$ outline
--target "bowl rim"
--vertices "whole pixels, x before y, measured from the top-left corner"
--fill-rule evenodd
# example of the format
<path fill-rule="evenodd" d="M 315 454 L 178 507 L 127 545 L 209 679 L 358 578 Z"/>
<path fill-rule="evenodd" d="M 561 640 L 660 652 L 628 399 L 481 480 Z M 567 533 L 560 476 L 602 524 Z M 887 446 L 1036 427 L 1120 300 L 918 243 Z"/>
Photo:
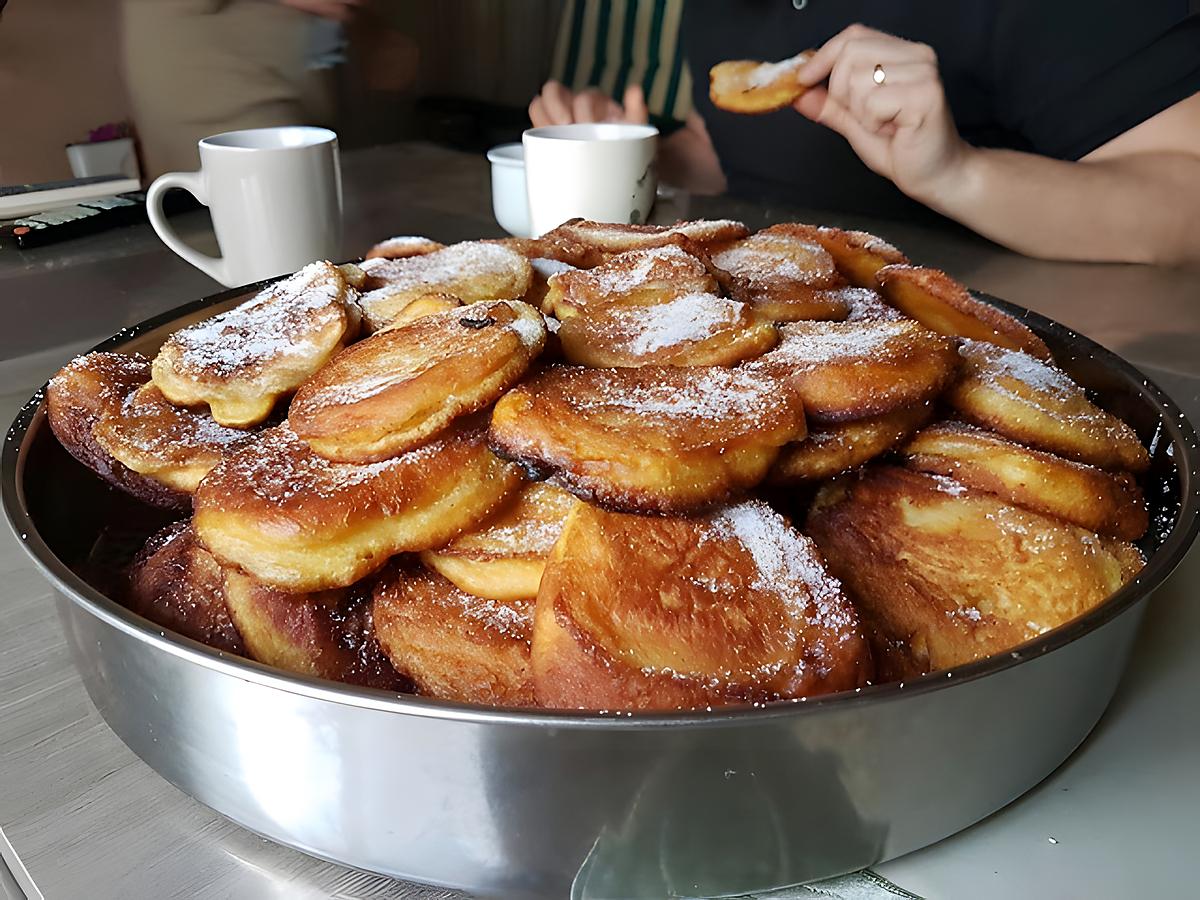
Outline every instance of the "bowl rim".
<path fill-rule="evenodd" d="M 932 692 L 993 675 L 1040 658 L 1100 628 L 1149 596 L 1179 564 L 1200 530 L 1200 457 L 1194 427 L 1171 398 L 1133 365 L 1101 345 L 1048 317 L 981 292 L 971 291 L 979 299 L 1025 321 L 1036 330 L 1082 345 L 1092 356 L 1130 381 L 1159 412 L 1159 428 L 1154 440 L 1167 437 L 1175 451 L 1180 504 L 1168 536 L 1150 556 L 1138 576 L 1087 613 L 1003 653 L 906 681 L 877 684 L 842 692 L 760 705 L 734 705 L 700 711 L 654 712 L 548 710 L 532 708 L 493 708 L 351 685 L 283 671 L 211 647 L 162 628 L 123 607 L 76 575 L 45 545 L 28 511 L 22 486 L 26 446 L 46 423 L 44 384 L 19 411 L 8 430 L 0 459 L 0 496 L 12 533 L 57 593 L 114 628 L 158 650 L 237 679 L 315 699 L 382 712 L 471 723 L 580 729 L 633 729 L 732 727 L 854 705 L 883 703 Z M 209 307 L 235 300 L 280 280 L 275 277 L 194 300 L 120 330 L 88 351 L 117 351 L 133 339 Z"/>

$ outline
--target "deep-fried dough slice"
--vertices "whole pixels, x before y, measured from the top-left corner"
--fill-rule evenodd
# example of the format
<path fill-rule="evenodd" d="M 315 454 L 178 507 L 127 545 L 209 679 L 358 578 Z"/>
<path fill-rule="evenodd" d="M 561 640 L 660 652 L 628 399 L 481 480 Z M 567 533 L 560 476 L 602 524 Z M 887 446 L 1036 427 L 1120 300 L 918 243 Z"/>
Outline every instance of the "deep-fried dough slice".
<path fill-rule="evenodd" d="M 492 243 L 509 248 L 527 258 L 532 265 L 538 259 L 561 263 L 576 268 L 590 268 L 602 263 L 611 255 L 599 248 L 583 244 L 573 239 L 552 231 L 539 238 L 519 238 L 487 239 L 483 243 Z"/>
<path fill-rule="evenodd" d="M 535 691 L 540 704 L 559 708 L 628 709 L 672 709 L 761 702 L 820 694 L 862 686 L 871 675 L 870 655 L 855 611 L 826 569 L 812 542 L 762 502 L 745 502 L 696 519 L 638 516 L 608 512 L 582 503 L 576 506 L 547 564 L 537 602 L 532 647 Z"/>
<path fill-rule="evenodd" d="M 1021 351 L 1011 350 L 981 341 L 965 340 L 958 351 L 965 361 L 961 376 L 945 396 L 962 418 L 1024 444 L 1102 468 L 1143 472 L 1149 467 L 1149 455 L 1133 430 L 1126 423 L 1091 403 L 1082 387 L 1060 370 Z"/>
<path fill-rule="evenodd" d="M 46 392 L 47 414 L 52 431 L 65 449 L 78 461 L 108 483 L 147 503 L 169 509 L 187 509 L 190 505 L 189 495 L 132 470 L 114 457 L 95 439 L 94 428 L 104 415 L 118 415 L 128 397 L 150 380 L 150 362 L 144 356 L 97 352 L 75 358 L 50 379 Z"/>
<path fill-rule="evenodd" d="M 654 365 L 692 366 L 729 365 L 760 355 L 773 347 L 779 338 L 774 323 L 758 321 L 745 304 L 709 293 L 691 293 L 651 306 L 612 306 L 568 318 L 560 325 L 559 336 L 566 359 L 574 363 L 596 367 L 620 367 Z"/>
<path fill-rule="evenodd" d="M 521 384 L 500 399 L 493 411 L 490 439 L 497 452 L 531 466 L 551 469 L 557 481 L 573 493 L 617 509 L 663 512 L 686 512 L 722 500 L 761 481 L 782 445 L 805 435 L 803 406 L 797 393 L 785 382 L 742 368 L 734 370 L 716 367 L 659 367 L 592 369 L 562 367 L 549 370 Z"/>
<path fill-rule="evenodd" d="M 463 305 L 459 298 L 449 294 L 441 293 L 431 293 L 415 299 L 399 312 L 389 325 L 379 330 L 376 334 L 397 329 L 417 320 L 425 317 L 459 308 Z"/>
<path fill-rule="evenodd" d="M 248 655 L 241 636 L 230 615 L 224 595 L 224 575 L 220 564 L 197 540 L 190 522 L 182 521 L 169 525 L 152 536 L 130 565 L 126 601 L 131 610 L 156 624 L 221 651 L 242 655 Z"/>
<path fill-rule="evenodd" d="M 395 456 L 420 444 L 447 426 L 452 420 L 488 406 L 523 375 L 544 344 L 547 332 L 541 313 L 521 301 L 480 302 L 425 317 L 406 326 L 373 335 L 349 348 L 299 388 L 288 412 L 292 430 L 322 456 L 340 462 L 368 463 Z"/>
<path fill-rule="evenodd" d="M 497 601 L 470 595 L 439 575 L 411 565 L 387 571 L 375 590 L 372 611 L 379 640 L 395 667 L 412 678 L 421 694 L 444 700 L 502 706 L 535 706 L 530 669 L 530 639 L 533 601 L 526 599 Z"/>
<path fill-rule="evenodd" d="M 848 287 L 836 290 L 836 295 L 846 303 L 848 311 L 845 321 L 851 322 L 860 321 L 899 321 L 907 318 L 898 310 L 886 303 L 877 291 L 869 288 Z"/>
<path fill-rule="evenodd" d="M 292 594 L 270 587 L 235 569 L 227 569 L 224 574 L 224 593 L 229 612 L 245 644 L 247 655 L 256 661 L 291 672 L 342 682 L 390 690 L 401 690 L 407 682 L 393 667 L 377 641 L 372 620 L 369 585 L 301 594 Z"/>
<path fill-rule="evenodd" d="M 343 263 L 336 267 L 343 277 L 348 287 L 352 288 L 356 291 L 363 287 L 367 277 L 365 272 L 357 265 L 353 263 Z M 357 310 L 356 302 L 349 304 L 355 310 Z"/>
<path fill-rule="evenodd" d="M 1064 520 L 1089 530 L 1130 541 L 1142 537 L 1148 525 L 1148 512 L 1140 489 L 1128 473 L 1114 473 L 1030 448 L 973 426 L 955 422 L 941 422 L 921 430 L 904 449 L 911 469 L 952 477 L 965 486 L 992 493 L 1015 505 Z"/>
<path fill-rule="evenodd" d="M 561 272 L 550 277 L 543 305 L 560 319 L 617 305 L 651 305 L 664 302 L 690 293 L 715 293 L 718 289 L 718 282 L 700 259 L 674 242 L 660 246 L 625 252 L 592 269 Z"/>
<path fill-rule="evenodd" d="M 178 491 L 193 493 L 200 481 L 226 453 L 252 439 L 254 433 L 218 425 L 204 409 L 175 407 L 151 382 L 134 391 L 121 406 L 120 410 L 103 412 L 93 430 L 96 442 L 116 459 L 131 469 Z"/>
<path fill-rule="evenodd" d="M 771 112 L 790 106 L 806 92 L 807 87 L 796 79 L 798 69 L 812 57 L 812 51 L 802 51 L 794 56 L 777 62 L 762 62 L 750 60 L 731 60 L 718 63 L 711 68 L 709 74 L 710 81 L 709 94 L 714 105 L 729 112 L 744 114 L 758 114 Z"/>
<path fill-rule="evenodd" d="M 933 403 L 919 403 L 883 415 L 832 425 L 811 431 L 805 440 L 785 446 L 770 472 L 769 480 L 774 483 L 808 482 L 825 479 L 858 467 L 895 447 L 911 435 L 932 416 Z"/>
<path fill-rule="evenodd" d="M 485 301 L 517 299 L 525 295 L 530 286 L 532 274 L 528 260 L 515 250 L 497 243 L 463 242 L 423 255 L 399 259 L 373 259 L 364 261 L 362 267 L 368 274 L 367 291 L 358 299 L 368 328 L 372 332 L 388 327 L 415 299 L 433 293 L 445 293 L 459 298 L 464 304 Z"/>
<path fill-rule="evenodd" d="M 878 287 L 888 302 L 905 314 L 938 333 L 981 340 L 1011 349 L 1022 350 L 1040 359 L 1050 361 L 1052 357 L 1045 343 L 1025 325 L 1012 316 L 973 297 L 966 287 L 940 270 L 908 265 L 886 265 L 877 272 Z"/>
<path fill-rule="evenodd" d="M 421 557 L 425 563 L 468 593 L 495 600 L 531 599 L 536 597 L 546 559 L 561 531 L 567 515 L 578 501 L 573 495 L 551 484 L 537 482 L 527 484 L 522 491 L 479 530 L 463 534 L 441 550 L 424 552 Z"/>
<path fill-rule="evenodd" d="M 546 258 L 534 258 L 530 260 L 533 277 L 530 288 L 524 298 L 526 302 L 536 307 L 546 314 L 550 314 L 554 311 L 546 299 L 549 291 L 549 279 L 554 275 L 577 270 L 575 266 L 558 260 Z"/>
<path fill-rule="evenodd" d="M 610 254 L 661 246 L 683 237 L 694 242 L 704 249 L 746 236 L 749 232 L 743 223 L 731 220 L 704 220 L 682 221 L 669 225 L 602 223 L 573 218 L 542 237 L 542 241 L 574 243 L 596 248 Z"/>
<path fill-rule="evenodd" d="M 394 554 L 442 546 L 489 515 L 521 481 L 519 468 L 496 458 L 485 446 L 483 432 L 474 423 L 464 422 L 429 443 L 393 459 L 362 466 L 329 462 L 315 453 L 286 424 L 263 432 L 253 443 L 226 457 L 202 482 L 194 497 L 194 523 L 201 540 L 223 563 L 239 566 L 267 584 L 296 592 L 347 586 L 381 567 Z"/>
<path fill-rule="evenodd" d="M 971 492 L 952 480 L 884 466 L 833 482 L 820 490 L 804 527 L 816 542 L 834 574 L 841 578 L 864 618 L 883 678 L 905 678 L 966 663 L 1007 649 L 1085 613 L 1133 578 L 1144 562 L 1136 548 L 1010 505 L 989 494 Z"/>
<path fill-rule="evenodd" d="M 848 311 L 847 304 L 832 290 L 842 285 L 831 256 L 817 243 L 773 227 L 723 247 L 712 253 L 712 263 L 733 277 L 726 287 L 730 296 L 751 305 L 761 317 L 780 321 L 844 319 Z"/>
<path fill-rule="evenodd" d="M 907 264 L 908 260 L 902 252 L 885 240 L 867 232 L 859 231 L 849 231 L 827 226 L 817 226 L 800 223 L 785 223 L 774 227 L 803 239 L 818 243 L 831 255 L 838 270 L 851 284 L 857 287 L 874 289 L 878 286 L 874 275 L 882 267 L 893 264 Z"/>
<path fill-rule="evenodd" d="M 387 259 L 400 259 L 423 255 L 439 250 L 444 249 L 445 245 L 423 236 L 406 235 L 391 237 L 373 245 L 365 255 L 366 259 L 380 258 Z"/>
<path fill-rule="evenodd" d="M 826 423 L 847 421 L 885 414 L 902 407 L 923 403 L 935 397 L 951 379 L 959 363 L 952 341 L 909 320 L 862 322 L 797 322 L 782 326 L 779 346 L 746 366 L 792 384 L 801 394 L 809 420 Z"/>
<path fill-rule="evenodd" d="M 278 398 L 290 393 L 356 334 L 357 318 L 343 274 L 329 262 L 316 262 L 275 284 L 233 309 L 176 332 L 164 343 L 152 365 L 153 382 L 172 403 L 188 406 L 208 403 L 215 421 L 230 427 L 250 427 L 268 418 Z"/>

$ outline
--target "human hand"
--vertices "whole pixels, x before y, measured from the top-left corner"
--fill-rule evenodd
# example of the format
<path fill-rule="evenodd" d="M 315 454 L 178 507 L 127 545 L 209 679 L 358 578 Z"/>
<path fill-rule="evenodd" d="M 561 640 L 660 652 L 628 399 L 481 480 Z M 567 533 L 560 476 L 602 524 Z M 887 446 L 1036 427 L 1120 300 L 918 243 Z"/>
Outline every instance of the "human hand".
<path fill-rule="evenodd" d="M 639 85 L 630 85 L 625 91 L 622 105 L 594 87 L 575 94 L 559 82 L 551 80 L 545 84 L 540 94 L 529 105 L 529 116 L 534 127 L 592 122 L 624 122 L 634 124 L 645 124 L 649 118 L 643 91 Z"/>
<path fill-rule="evenodd" d="M 797 112 L 840 133 L 869 168 L 893 181 L 901 190 L 918 200 L 936 206 L 940 196 L 962 178 L 973 148 L 960 137 L 947 105 L 934 51 L 927 45 L 915 43 L 859 25 L 852 25 L 829 40 L 797 72 L 797 79 L 811 88 L 793 104 Z"/>
<path fill-rule="evenodd" d="M 281 4 L 315 16 L 339 22 L 349 22 L 354 16 L 358 7 L 362 5 L 365 0 L 278 0 Z"/>

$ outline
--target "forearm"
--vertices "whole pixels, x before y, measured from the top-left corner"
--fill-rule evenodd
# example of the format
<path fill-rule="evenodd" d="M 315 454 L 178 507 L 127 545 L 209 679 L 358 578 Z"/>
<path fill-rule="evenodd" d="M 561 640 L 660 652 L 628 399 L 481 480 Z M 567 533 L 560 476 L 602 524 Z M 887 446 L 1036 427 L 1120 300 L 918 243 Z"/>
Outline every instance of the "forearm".
<path fill-rule="evenodd" d="M 722 193 L 726 188 L 726 182 L 719 160 L 703 123 L 697 114 L 692 113 L 686 126 L 660 141 L 659 154 L 660 177 L 663 182 L 696 194 L 709 195 Z"/>
<path fill-rule="evenodd" d="M 1153 263 L 1180 263 L 1200 260 L 1200 158 L 1186 153 L 1142 153 L 1098 161 L 1066 162 L 1015 151 L 970 148 L 953 174 L 926 192 L 914 191 L 915 198 L 996 242 L 1027 255 L 1051 259 Z"/>

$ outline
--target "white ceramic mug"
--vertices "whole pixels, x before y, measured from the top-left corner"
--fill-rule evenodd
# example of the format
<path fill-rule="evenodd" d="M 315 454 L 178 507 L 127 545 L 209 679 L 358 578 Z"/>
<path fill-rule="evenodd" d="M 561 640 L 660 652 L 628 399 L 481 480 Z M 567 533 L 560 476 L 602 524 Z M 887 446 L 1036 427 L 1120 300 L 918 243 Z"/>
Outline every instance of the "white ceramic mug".
<path fill-rule="evenodd" d="M 302 125 L 226 132 L 199 141 L 201 170 L 192 173 L 170 172 L 155 180 L 147 193 L 147 212 L 153 228 L 171 250 L 228 288 L 295 271 L 318 259 L 337 259 L 341 252 L 342 222 L 342 194 L 337 136 L 330 130 Z M 162 196 L 172 187 L 187 190 L 209 209 L 222 256 L 210 257 L 185 244 L 172 229 L 162 211 Z"/>
<path fill-rule="evenodd" d="M 486 153 L 491 166 L 492 208 L 497 222 L 509 235 L 520 238 L 531 237 L 529 209 L 525 174 L 524 151 L 521 143 L 506 143 L 493 148 Z"/>
<path fill-rule="evenodd" d="M 655 196 L 657 177 L 655 164 L 658 130 L 652 126 L 617 123 L 582 123 L 534 128 L 524 131 L 525 170 L 532 235 L 540 236 L 570 218 L 580 217 L 603 222 L 642 223 L 648 219 Z"/>

